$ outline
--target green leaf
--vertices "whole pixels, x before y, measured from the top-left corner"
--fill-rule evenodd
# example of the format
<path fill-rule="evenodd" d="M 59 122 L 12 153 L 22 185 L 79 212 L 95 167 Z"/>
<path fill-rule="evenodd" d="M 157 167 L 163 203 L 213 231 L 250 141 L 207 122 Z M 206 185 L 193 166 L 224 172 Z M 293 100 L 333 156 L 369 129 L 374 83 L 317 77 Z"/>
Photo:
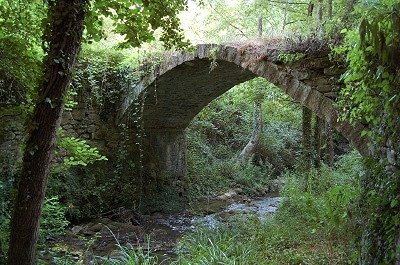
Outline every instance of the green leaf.
<path fill-rule="evenodd" d="M 391 208 L 394 208 L 398 206 L 398 200 L 397 199 L 393 199 L 390 204 Z"/>

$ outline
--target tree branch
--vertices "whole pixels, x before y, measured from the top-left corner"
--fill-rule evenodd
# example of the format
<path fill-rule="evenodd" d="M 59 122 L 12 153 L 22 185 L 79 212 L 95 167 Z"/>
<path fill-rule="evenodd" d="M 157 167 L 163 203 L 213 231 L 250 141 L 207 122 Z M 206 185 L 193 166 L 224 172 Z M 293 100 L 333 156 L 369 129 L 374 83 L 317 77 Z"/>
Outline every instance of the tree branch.
<path fill-rule="evenodd" d="M 242 36 L 243 36 L 248 39 L 247 35 L 238 27 L 233 24 L 222 14 L 214 8 L 211 4 L 211 3 L 209 4 L 210 6 L 214 11 L 215 12 L 219 15 L 220 15 L 223 20 L 228 23 L 228 25 L 234 28 L 240 32 Z"/>

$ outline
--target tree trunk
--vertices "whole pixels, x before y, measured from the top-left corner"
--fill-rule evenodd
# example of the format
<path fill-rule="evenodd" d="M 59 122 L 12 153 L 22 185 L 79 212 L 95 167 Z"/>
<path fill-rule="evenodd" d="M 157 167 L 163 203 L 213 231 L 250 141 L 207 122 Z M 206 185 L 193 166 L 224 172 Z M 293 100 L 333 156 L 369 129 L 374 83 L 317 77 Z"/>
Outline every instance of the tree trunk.
<path fill-rule="evenodd" d="M 325 154 L 327 164 L 331 167 L 333 167 L 334 161 L 334 147 L 333 136 L 333 132 L 332 128 L 330 124 L 326 123 L 325 129 L 326 131 L 326 156 Z"/>
<path fill-rule="evenodd" d="M 346 8 L 347 14 L 347 15 L 351 15 L 349 14 L 353 11 L 355 4 L 359 1 L 357 0 L 347 0 Z"/>
<path fill-rule="evenodd" d="M 347 23 L 351 16 L 352 11 L 353 12 L 355 4 L 359 1 L 357 0 L 347 0 L 346 5 L 346 11 L 342 19 L 342 22 Z"/>
<path fill-rule="evenodd" d="M 286 3 L 284 9 L 284 17 L 283 26 L 283 30 L 285 30 L 285 26 L 286 28 L 288 18 L 287 17 L 288 13 L 287 15 L 288 11 L 288 0 L 286 0 Z"/>
<path fill-rule="evenodd" d="M 5 260 L 5 253 L 3 252 L 3 248 L 1 240 L 0 242 L 0 262 L 4 260 Z"/>
<path fill-rule="evenodd" d="M 328 0 L 328 9 L 327 14 L 328 12 L 328 18 L 331 19 L 333 18 L 333 0 Z"/>
<path fill-rule="evenodd" d="M 28 265 L 35 264 L 35 251 L 38 235 L 40 216 L 48 178 L 50 161 L 52 157 L 56 139 L 56 134 L 60 124 L 63 110 L 63 104 L 64 96 L 71 81 L 71 70 L 74 66 L 77 55 L 79 51 L 84 27 L 84 21 L 89 3 L 89 0 L 59 0 L 50 2 L 48 11 L 49 21 L 46 39 L 48 43 L 48 52 L 44 64 L 44 70 L 38 100 L 28 126 L 28 137 L 24 154 L 21 174 L 18 180 L 18 190 L 11 225 L 11 233 L 8 260 L 8 265 Z"/>
<path fill-rule="evenodd" d="M 263 28 L 263 20 L 261 15 L 258 20 L 258 37 L 261 38 L 262 38 Z"/>
<path fill-rule="evenodd" d="M 319 0 L 318 6 L 317 19 L 317 31 L 321 38 L 323 35 L 323 0 Z"/>
<path fill-rule="evenodd" d="M 315 153 L 314 162 L 316 168 L 320 167 L 321 161 L 321 132 L 323 121 L 317 116 L 315 116 L 314 133 L 314 147 Z"/>
<path fill-rule="evenodd" d="M 254 129 L 251 137 L 249 141 L 240 154 L 238 159 L 238 163 L 243 166 L 245 163 L 254 152 L 259 142 L 262 132 L 263 127 L 262 110 L 262 106 L 261 101 L 257 101 L 255 105 L 255 118 Z"/>
<path fill-rule="evenodd" d="M 314 3 L 312 2 L 310 2 L 308 6 L 308 8 L 307 12 L 308 10 L 307 15 L 308 17 L 312 17 L 314 7 Z"/>
<path fill-rule="evenodd" d="M 302 108 L 303 114 L 302 118 L 303 142 L 303 160 L 306 171 L 307 169 L 308 171 L 311 167 L 311 123 L 312 113 L 308 108 L 304 107 Z"/>
<path fill-rule="evenodd" d="M 317 20 L 319 25 L 323 24 L 322 23 L 323 15 L 323 0 L 319 0 L 318 7 Z"/>

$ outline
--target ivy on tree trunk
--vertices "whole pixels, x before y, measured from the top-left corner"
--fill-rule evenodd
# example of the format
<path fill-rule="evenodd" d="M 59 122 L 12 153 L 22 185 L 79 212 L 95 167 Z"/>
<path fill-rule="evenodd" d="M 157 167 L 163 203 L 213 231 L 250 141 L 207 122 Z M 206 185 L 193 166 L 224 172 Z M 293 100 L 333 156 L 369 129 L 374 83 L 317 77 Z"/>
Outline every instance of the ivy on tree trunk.
<path fill-rule="evenodd" d="M 56 134 L 60 124 L 63 110 L 63 104 L 64 96 L 71 82 L 71 72 L 80 48 L 85 18 L 89 4 L 89 0 L 59 0 L 49 1 L 48 18 L 46 36 L 46 40 L 48 44 L 47 55 L 44 64 L 44 70 L 38 96 L 38 100 L 31 118 L 28 124 L 28 136 L 23 158 L 22 171 L 18 181 L 18 192 L 11 224 L 11 234 L 8 258 L 8 265 L 27 265 L 35 264 L 35 252 L 38 235 L 40 215 L 46 189 L 50 165 L 56 140 Z"/>

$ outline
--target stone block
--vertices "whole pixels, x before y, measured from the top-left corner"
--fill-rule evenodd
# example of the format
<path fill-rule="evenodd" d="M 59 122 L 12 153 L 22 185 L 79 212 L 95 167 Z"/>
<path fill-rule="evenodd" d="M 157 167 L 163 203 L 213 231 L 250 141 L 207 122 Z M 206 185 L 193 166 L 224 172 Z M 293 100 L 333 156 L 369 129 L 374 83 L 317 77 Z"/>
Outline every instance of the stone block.
<path fill-rule="evenodd" d="M 312 89 L 308 86 L 305 85 L 301 83 L 301 84 L 298 89 L 298 90 L 302 92 L 300 93 L 299 93 L 298 97 L 298 101 L 303 104 L 307 101 L 307 100 L 310 95 Z"/>
<path fill-rule="evenodd" d="M 308 71 L 304 69 L 302 70 L 290 70 L 290 74 L 297 78 L 297 79 L 301 81 L 304 80 L 308 79 L 309 77 L 310 76 Z"/>
<path fill-rule="evenodd" d="M 337 97 L 338 99 L 339 93 L 340 92 L 326 92 L 328 93 L 323 93 L 325 97 L 335 100 Z"/>
<path fill-rule="evenodd" d="M 73 119 L 74 120 L 81 121 L 86 117 L 86 113 L 84 109 L 77 109 L 72 113 Z"/>
<path fill-rule="evenodd" d="M 7 141 L 14 140 L 16 137 L 15 133 L 12 131 L 4 131 L 2 132 L 4 133 L 0 134 L 3 141 Z"/>
<path fill-rule="evenodd" d="M 303 68 L 310 69 L 322 69 L 329 68 L 332 64 L 327 56 L 323 57 L 317 58 L 307 58 L 300 61 L 300 63 Z"/>
<path fill-rule="evenodd" d="M 99 128 L 95 125 L 92 124 L 88 126 L 87 130 L 89 133 L 93 133 L 97 131 Z"/>

